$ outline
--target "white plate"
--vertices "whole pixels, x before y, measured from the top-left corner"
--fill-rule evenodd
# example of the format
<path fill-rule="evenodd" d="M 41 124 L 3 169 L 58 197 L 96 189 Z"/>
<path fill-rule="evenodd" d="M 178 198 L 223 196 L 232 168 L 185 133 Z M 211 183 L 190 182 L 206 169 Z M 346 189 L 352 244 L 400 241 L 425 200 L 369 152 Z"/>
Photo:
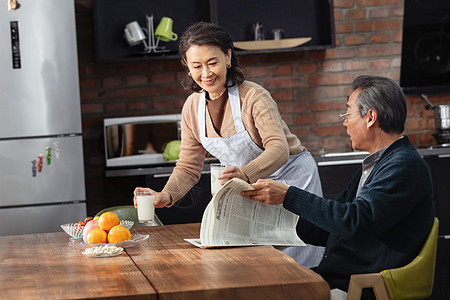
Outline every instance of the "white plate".
<path fill-rule="evenodd" d="M 125 248 L 129 248 L 134 246 L 148 239 L 149 235 L 133 234 L 135 235 L 132 235 L 130 240 L 124 241 L 114 244 L 105 244 L 107 243 L 89 245 L 89 244 L 84 243 L 82 239 L 75 239 L 71 238 L 69 244 L 71 246 L 78 249 L 83 250 L 87 248 L 100 246 L 103 245 L 113 245 L 119 247 Z"/>
<path fill-rule="evenodd" d="M 99 255 L 91 254 L 84 254 L 85 256 L 92 257 L 102 258 L 105 257 L 114 257 L 119 255 L 122 254 L 122 250 L 120 253 L 110 254 L 103 254 Z"/>
<path fill-rule="evenodd" d="M 105 257 L 114 257 L 119 255 L 122 254 L 123 251 L 119 251 L 121 252 L 110 254 L 93 254 L 95 253 L 87 254 L 83 253 L 83 255 L 90 257 L 96 257 L 100 258 Z"/>

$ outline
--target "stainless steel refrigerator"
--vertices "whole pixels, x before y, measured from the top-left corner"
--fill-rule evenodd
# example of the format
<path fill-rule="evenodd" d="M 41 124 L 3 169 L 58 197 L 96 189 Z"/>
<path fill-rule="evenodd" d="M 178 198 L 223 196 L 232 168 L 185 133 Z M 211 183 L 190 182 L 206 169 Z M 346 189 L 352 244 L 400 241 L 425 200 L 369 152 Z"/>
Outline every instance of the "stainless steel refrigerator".
<path fill-rule="evenodd" d="M 0 236 L 7 235 L 61 231 L 60 224 L 74 222 L 86 218 L 86 208 L 81 121 L 74 0 L 7 0 L 0 7 Z"/>

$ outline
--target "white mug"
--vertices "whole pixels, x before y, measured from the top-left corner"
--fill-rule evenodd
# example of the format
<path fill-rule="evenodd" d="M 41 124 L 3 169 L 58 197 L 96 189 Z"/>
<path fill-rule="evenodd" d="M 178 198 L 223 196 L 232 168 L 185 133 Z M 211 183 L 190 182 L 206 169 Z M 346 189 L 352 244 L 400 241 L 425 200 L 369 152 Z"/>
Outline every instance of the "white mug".
<path fill-rule="evenodd" d="M 142 29 L 137 21 L 134 21 L 127 24 L 124 30 L 124 34 L 126 39 L 130 46 L 133 46 L 138 44 L 142 42 L 142 41 L 146 39 L 146 37 Z"/>

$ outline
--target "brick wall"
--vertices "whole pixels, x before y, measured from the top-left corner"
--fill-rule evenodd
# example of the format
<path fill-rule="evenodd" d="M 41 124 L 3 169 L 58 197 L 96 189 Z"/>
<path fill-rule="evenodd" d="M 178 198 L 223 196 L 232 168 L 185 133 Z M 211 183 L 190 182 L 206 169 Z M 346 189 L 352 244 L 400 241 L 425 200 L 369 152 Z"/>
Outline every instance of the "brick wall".
<path fill-rule="evenodd" d="M 291 131 L 296 134 L 314 155 L 332 152 L 351 151 L 350 144 L 338 115 L 345 110 L 345 104 L 352 80 L 359 74 L 373 74 L 386 76 L 398 81 L 400 77 L 403 0 L 334 0 L 335 10 L 336 48 L 329 50 L 275 54 L 244 55 L 239 58 L 248 79 L 259 83 L 270 91 Z M 184 74 L 179 60 L 159 60 L 104 64 L 96 64 L 91 2 L 87 0 L 75 0 L 77 21 L 79 63 L 87 194 L 89 204 L 88 213 L 95 212 L 103 206 L 131 203 L 133 187 L 144 184 L 142 177 L 104 178 L 104 160 L 102 140 L 102 118 L 141 115 L 179 113 L 187 95 L 179 83 Z M 407 96 L 408 115 L 406 132 L 417 147 L 429 146 L 435 144 L 432 134 L 435 130 L 433 112 L 424 110 L 425 102 L 419 96 Z M 450 102 L 450 94 L 430 95 L 431 101 L 436 104 Z"/>

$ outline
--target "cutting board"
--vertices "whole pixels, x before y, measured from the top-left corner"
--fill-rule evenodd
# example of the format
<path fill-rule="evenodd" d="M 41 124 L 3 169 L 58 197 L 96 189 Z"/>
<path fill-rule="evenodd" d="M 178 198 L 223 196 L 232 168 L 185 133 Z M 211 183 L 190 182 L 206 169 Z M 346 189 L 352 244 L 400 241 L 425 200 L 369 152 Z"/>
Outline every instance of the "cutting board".
<path fill-rule="evenodd" d="M 244 50 L 256 50 L 277 49 L 290 48 L 297 47 L 306 43 L 310 41 L 312 37 L 305 37 L 303 38 L 292 38 L 276 40 L 249 41 L 242 41 L 234 42 L 234 47 Z"/>

